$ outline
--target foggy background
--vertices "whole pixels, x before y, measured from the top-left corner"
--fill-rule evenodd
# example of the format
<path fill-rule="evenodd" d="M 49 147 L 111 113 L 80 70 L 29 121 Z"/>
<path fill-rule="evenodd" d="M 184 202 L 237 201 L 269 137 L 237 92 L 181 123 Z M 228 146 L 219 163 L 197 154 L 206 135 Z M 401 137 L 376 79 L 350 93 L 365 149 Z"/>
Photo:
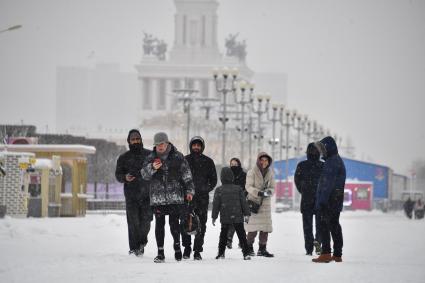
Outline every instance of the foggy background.
<path fill-rule="evenodd" d="M 371 0 L 349 1 L 221 0 L 218 9 L 218 35 L 221 51 L 224 52 L 224 39 L 230 33 L 240 32 L 239 38 L 247 40 L 247 65 L 255 72 L 274 72 L 287 74 L 287 106 L 309 116 L 344 138 L 344 144 L 349 136 L 355 148 L 356 158 L 389 166 L 398 172 L 408 174 L 413 160 L 425 157 L 425 112 L 425 1 L 392 0 L 384 1 Z M 20 29 L 0 34 L 0 124 L 24 123 L 37 125 L 39 132 L 55 132 L 56 66 L 79 66 L 92 67 L 97 63 L 119 63 L 122 71 L 136 73 L 134 66 L 140 62 L 143 52 L 142 48 L 143 30 L 166 40 L 170 51 L 174 38 L 174 2 L 170 0 L 83 1 L 43 0 L 39 1 L 21 0 L 0 0 L 0 30 L 19 24 L 24 26 Z M 117 105 L 124 113 L 126 105 Z"/>

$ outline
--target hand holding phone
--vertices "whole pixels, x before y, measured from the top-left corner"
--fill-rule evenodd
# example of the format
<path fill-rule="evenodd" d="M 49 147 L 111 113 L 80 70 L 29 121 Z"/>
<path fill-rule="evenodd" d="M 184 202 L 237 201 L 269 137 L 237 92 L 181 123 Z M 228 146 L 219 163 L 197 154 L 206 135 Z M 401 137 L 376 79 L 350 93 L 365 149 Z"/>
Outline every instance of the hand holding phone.
<path fill-rule="evenodd" d="M 160 158 L 155 158 L 153 162 L 153 165 L 152 165 L 155 170 L 157 170 L 162 166 L 162 162 Z"/>

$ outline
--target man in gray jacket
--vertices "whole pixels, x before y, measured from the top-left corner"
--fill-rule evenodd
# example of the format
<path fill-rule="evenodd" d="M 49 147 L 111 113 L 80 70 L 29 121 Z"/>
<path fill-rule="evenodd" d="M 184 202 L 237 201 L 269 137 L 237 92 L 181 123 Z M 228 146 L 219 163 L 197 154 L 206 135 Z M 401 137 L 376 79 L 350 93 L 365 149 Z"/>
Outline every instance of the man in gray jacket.
<path fill-rule="evenodd" d="M 195 191 L 191 172 L 189 166 L 182 153 L 178 152 L 176 148 L 169 141 L 166 133 L 161 132 L 154 135 L 154 147 L 152 152 L 147 158 L 141 171 L 141 175 L 146 181 L 150 181 L 150 204 L 152 207 L 156 222 L 155 233 L 158 250 L 158 254 L 154 261 L 157 262 L 164 262 L 165 258 L 164 249 L 165 227 L 165 215 L 169 215 L 169 224 L 174 243 L 175 259 L 179 262 L 182 258 L 182 254 L 180 244 L 180 230 L 179 221 L 182 217 L 185 211 L 185 200 L 191 201 Z"/>

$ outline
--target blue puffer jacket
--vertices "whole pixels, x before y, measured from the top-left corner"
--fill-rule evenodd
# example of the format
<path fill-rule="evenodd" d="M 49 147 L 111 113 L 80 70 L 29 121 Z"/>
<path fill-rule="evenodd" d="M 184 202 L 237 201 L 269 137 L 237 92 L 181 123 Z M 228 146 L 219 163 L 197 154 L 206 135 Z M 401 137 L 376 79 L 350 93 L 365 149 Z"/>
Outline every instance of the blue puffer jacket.
<path fill-rule="evenodd" d="M 315 208 L 318 210 L 328 210 L 336 212 L 341 212 L 343 207 L 344 191 L 346 176 L 346 171 L 344 163 L 340 156 L 339 157 L 337 146 L 335 140 L 329 136 L 320 141 L 319 148 L 322 148 L 322 154 L 325 161 L 322 173 L 320 177 L 316 195 L 316 201 Z"/>

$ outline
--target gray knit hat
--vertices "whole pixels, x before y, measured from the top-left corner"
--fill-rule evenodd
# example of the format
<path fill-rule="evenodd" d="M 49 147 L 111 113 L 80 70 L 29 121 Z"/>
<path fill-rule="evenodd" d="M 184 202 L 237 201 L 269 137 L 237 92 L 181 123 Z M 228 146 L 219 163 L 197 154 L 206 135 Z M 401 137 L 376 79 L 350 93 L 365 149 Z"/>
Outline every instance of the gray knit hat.
<path fill-rule="evenodd" d="M 169 143 L 168 137 L 166 133 L 162 132 L 161 132 L 154 134 L 154 146 L 156 146 L 162 143 Z"/>

